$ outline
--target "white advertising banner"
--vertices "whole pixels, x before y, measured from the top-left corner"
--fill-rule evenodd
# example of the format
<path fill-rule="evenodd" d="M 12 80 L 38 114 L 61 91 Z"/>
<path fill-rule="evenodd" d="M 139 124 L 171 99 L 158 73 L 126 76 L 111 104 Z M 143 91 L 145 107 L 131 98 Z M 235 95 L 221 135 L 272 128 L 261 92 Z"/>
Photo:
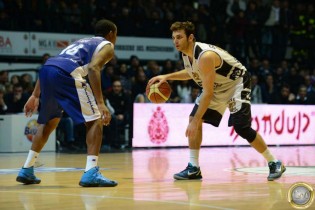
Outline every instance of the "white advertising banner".
<path fill-rule="evenodd" d="M 91 37 L 94 35 L 80 34 L 47 33 L 27 32 L 18 32 L 0 31 L 0 55 L 13 56 L 41 56 L 46 53 L 48 53 L 53 56 L 61 52 L 63 49 L 76 40 L 86 37 Z M 136 55 L 142 60 L 164 60 L 168 59 L 175 60 L 179 59 L 179 54 L 173 44 L 171 39 L 159 38 L 131 37 L 122 37 L 118 36 L 115 48 L 115 53 L 119 59 L 130 59 L 131 55 Z"/>
<path fill-rule="evenodd" d="M 28 31 L 24 33 L 22 32 L 0 31 L 0 55 L 3 56 L 29 56 L 30 54 L 29 44 L 30 45 L 29 35 Z"/>
<path fill-rule="evenodd" d="M 115 46 L 115 53 L 119 59 L 130 59 L 131 55 L 135 55 L 142 59 L 148 60 L 151 59 L 158 60 L 173 59 L 171 60 L 178 59 L 178 53 L 174 47 L 170 39 L 147 38 L 127 37 L 118 37 Z M 33 55 L 40 56 L 46 53 L 53 55 L 57 55 L 64 48 L 76 40 L 86 37 L 92 37 L 92 35 L 65 34 L 39 33 L 31 33 L 31 50 Z"/>
<path fill-rule="evenodd" d="M 187 127 L 189 119 L 189 115 L 194 105 L 195 104 L 174 104 L 168 103 L 162 104 L 140 103 L 134 104 L 133 131 L 133 147 L 161 147 L 184 146 L 188 146 L 188 141 L 184 134 Z M 268 145 L 315 145 L 315 106 L 291 105 L 252 105 L 252 128 L 259 132 L 265 140 Z M 202 146 L 221 146 L 244 145 L 248 145 L 247 141 L 239 136 L 232 127 L 228 127 L 229 112 L 227 109 L 218 128 L 208 124 L 203 123 L 203 139 Z"/>
<path fill-rule="evenodd" d="M 38 115 L 36 114 L 32 115 L 32 117 L 28 118 L 22 113 L 20 114 L 4 115 L 0 115 L 0 152 L 28 152 L 31 147 L 32 142 L 33 138 L 36 133 L 38 129 L 38 125 L 37 121 Z M 45 146 L 42 151 L 56 151 L 56 133 L 57 132 L 53 131 L 50 136 Z"/>

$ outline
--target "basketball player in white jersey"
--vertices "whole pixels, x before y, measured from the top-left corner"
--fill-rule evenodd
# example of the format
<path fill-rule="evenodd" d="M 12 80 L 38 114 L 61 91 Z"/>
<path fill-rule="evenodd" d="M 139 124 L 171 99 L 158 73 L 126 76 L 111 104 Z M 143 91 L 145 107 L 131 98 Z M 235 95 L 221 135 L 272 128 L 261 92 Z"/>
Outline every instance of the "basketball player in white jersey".
<path fill-rule="evenodd" d="M 89 37 L 76 41 L 63 50 L 56 56 L 48 59 L 39 71 L 39 76 L 33 92 L 24 107 L 26 116 L 30 116 L 37 110 L 39 103 L 39 99 L 41 101 L 38 119 L 39 126 L 36 134 L 33 139 L 31 149 L 25 162 L 16 179 L 19 182 L 26 184 L 38 184 L 42 181 L 34 175 L 34 164 L 40 152 L 46 143 L 50 134 L 57 126 L 64 110 L 71 117 L 76 124 L 85 123 L 86 127 L 87 159 L 85 170 L 79 183 L 82 187 L 112 187 L 117 185 L 117 182 L 107 179 L 100 173 L 98 165 L 98 157 L 102 140 L 102 133 L 103 125 L 108 125 L 111 119 L 111 115 L 104 103 L 101 86 L 101 71 L 104 65 L 111 60 L 114 55 L 114 46 L 117 36 L 117 27 L 113 22 L 104 19 L 97 22 L 95 26 L 95 37 Z M 89 79 L 89 83 L 84 79 L 86 75 Z"/>
<path fill-rule="evenodd" d="M 194 35 L 195 26 L 190 22 L 174 22 L 171 27 L 173 42 L 177 50 L 181 52 L 184 63 L 184 69 L 180 71 L 164 75 L 157 76 L 149 80 L 149 85 L 158 82 L 158 85 L 167 80 L 186 80 L 193 79 L 203 90 L 201 94 L 196 100 L 195 105 L 189 117 L 189 124 L 185 133 L 189 140 L 190 156 L 190 160 L 186 169 L 178 173 L 174 174 L 174 179 L 180 180 L 201 179 L 202 176 L 199 164 L 199 153 L 202 140 L 202 123 L 208 123 L 218 127 L 227 106 L 230 111 L 229 126 L 233 126 L 238 135 L 247 140 L 253 148 L 254 148 L 267 160 L 270 172 L 267 178 L 270 181 L 280 178 L 285 169 L 284 165 L 272 155 L 260 134 L 251 128 L 251 120 L 250 97 L 251 89 L 249 72 L 246 69 L 237 59 L 224 50 L 214 45 L 196 42 Z"/>

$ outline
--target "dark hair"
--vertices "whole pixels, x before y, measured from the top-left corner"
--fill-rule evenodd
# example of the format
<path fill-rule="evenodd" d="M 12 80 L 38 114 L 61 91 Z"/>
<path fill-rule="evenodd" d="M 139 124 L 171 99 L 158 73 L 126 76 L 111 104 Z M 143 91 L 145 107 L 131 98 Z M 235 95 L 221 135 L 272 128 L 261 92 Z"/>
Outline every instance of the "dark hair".
<path fill-rule="evenodd" d="M 104 37 L 105 36 L 109 33 L 111 32 L 109 31 L 113 31 L 113 32 L 117 30 L 116 25 L 111 21 L 106 19 L 102 19 L 98 21 L 95 25 L 95 36 L 100 36 Z"/>
<path fill-rule="evenodd" d="M 171 25 L 170 29 L 172 32 L 175 31 L 180 30 L 184 30 L 187 37 L 191 34 L 194 34 L 195 32 L 195 27 L 193 23 L 189 21 L 185 21 L 187 22 L 176 22 Z"/>

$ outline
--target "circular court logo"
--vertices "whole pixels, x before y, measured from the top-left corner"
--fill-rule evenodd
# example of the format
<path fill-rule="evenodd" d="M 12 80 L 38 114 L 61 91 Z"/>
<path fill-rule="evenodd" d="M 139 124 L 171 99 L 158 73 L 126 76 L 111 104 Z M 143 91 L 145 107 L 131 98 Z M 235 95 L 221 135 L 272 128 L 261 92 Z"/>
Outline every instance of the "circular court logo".
<path fill-rule="evenodd" d="M 305 209 L 309 207 L 312 203 L 314 199 L 314 191 L 312 187 L 308 184 L 301 182 L 297 183 L 296 183 L 291 186 L 288 193 L 288 200 L 292 207 L 299 209 Z"/>

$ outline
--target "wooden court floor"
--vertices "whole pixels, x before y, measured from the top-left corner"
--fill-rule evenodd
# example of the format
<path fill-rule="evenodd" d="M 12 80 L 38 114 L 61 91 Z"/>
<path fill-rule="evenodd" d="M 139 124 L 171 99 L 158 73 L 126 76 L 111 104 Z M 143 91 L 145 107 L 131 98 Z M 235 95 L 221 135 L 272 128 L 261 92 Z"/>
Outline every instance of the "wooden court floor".
<path fill-rule="evenodd" d="M 119 186 L 112 188 L 83 188 L 77 185 L 82 174 L 86 159 L 85 154 L 43 153 L 40 156 L 40 161 L 44 165 L 35 169 L 36 175 L 43 180 L 40 185 L 23 185 L 15 181 L 16 176 L 26 157 L 26 153 L 0 153 L 0 210 L 22 209 L 29 210 L 62 209 L 80 209 L 93 210 L 97 209 L 126 210 L 132 209 L 159 210 L 213 209 L 220 210 L 266 210 L 273 209 L 277 210 L 294 209 L 287 200 L 287 194 L 290 187 L 297 182 L 305 182 L 315 188 L 315 146 L 292 147 L 270 147 L 274 154 L 286 164 L 287 170 L 283 177 L 277 181 L 267 182 L 268 167 L 263 158 L 250 147 L 206 148 L 201 148 L 200 161 L 203 177 L 203 181 L 174 181 L 172 177 L 174 173 L 178 172 L 186 167 L 188 159 L 188 148 L 172 149 L 135 149 L 130 152 L 112 153 L 102 153 L 99 160 L 102 174 L 119 182 Z M 314 203 L 307 209 L 315 209 Z"/>

